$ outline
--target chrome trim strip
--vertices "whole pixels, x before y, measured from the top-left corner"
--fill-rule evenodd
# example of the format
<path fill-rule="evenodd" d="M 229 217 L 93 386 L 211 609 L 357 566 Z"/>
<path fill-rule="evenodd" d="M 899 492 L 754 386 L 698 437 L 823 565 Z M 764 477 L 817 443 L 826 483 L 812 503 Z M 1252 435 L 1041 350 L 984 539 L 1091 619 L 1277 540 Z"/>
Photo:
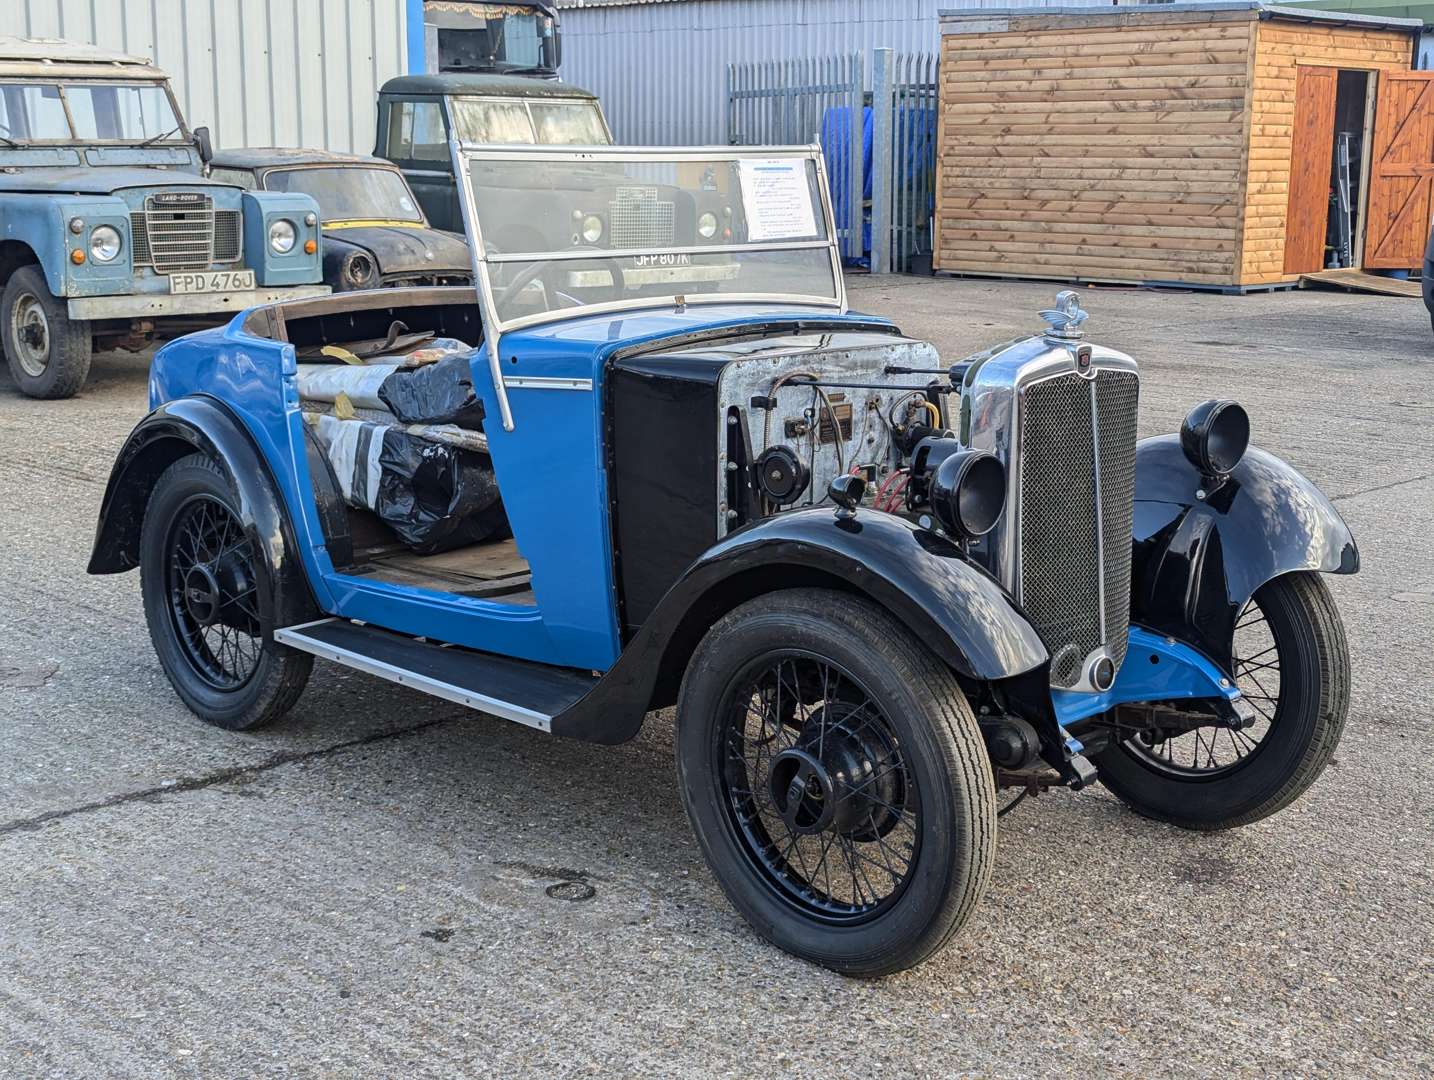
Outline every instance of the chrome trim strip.
<path fill-rule="evenodd" d="M 302 630 L 341 621 L 335 617 L 275 630 L 273 636 L 278 642 L 349 667 L 503 719 L 514 721 L 548 733 L 551 729 L 551 716 L 518 705 L 480 694 L 344 649 L 318 641 L 303 634 Z"/>
<path fill-rule="evenodd" d="M 1091 407 L 1093 483 L 1095 507 L 1096 549 L 1098 588 L 1098 623 L 1100 630 L 1101 647 L 1105 647 L 1108 641 L 1106 613 L 1105 545 L 1101 480 L 1100 422 L 1096 386 L 1098 377 L 1097 373 L 1087 381 Z"/>
<path fill-rule="evenodd" d="M 702 305 L 723 305 L 760 304 L 778 307 L 796 306 L 819 308 L 829 311 L 837 309 L 831 297 L 818 297 L 795 294 L 699 293 L 695 294 L 674 294 L 664 297 L 642 297 L 583 306 L 581 313 L 585 315 L 614 313 L 628 311 L 662 311 Z M 540 313 L 509 320 L 502 328 L 507 331 L 554 322 L 553 313 Z"/>
<path fill-rule="evenodd" d="M 587 391 L 593 390 L 593 381 L 587 378 L 541 377 L 508 376 L 505 381 L 509 388 Z"/>
<path fill-rule="evenodd" d="M 565 250 L 544 252 L 492 253 L 485 256 L 489 264 L 506 263 L 558 261 L 563 260 L 597 262 L 613 258 L 652 257 L 655 249 L 649 247 L 637 248 L 617 248 L 594 250 Z M 659 255 L 681 255 L 685 254 L 714 255 L 737 253 L 818 249 L 830 247 L 830 241 L 820 239 L 766 243 L 696 245 L 663 247 Z"/>

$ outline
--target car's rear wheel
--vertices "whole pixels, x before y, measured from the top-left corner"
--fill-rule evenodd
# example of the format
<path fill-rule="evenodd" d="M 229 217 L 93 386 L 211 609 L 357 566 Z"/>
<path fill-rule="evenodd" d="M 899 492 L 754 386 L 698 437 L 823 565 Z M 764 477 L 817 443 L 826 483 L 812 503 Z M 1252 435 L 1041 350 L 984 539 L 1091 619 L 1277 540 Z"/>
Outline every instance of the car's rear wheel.
<path fill-rule="evenodd" d="M 53 297 L 39 268 L 32 265 L 19 268 L 13 273 L 0 298 L 0 334 L 11 375 L 22 392 L 33 398 L 54 399 L 72 397 L 83 385 L 90 370 L 93 346 L 90 324 L 86 321 L 70 320 L 64 302 Z"/>
<path fill-rule="evenodd" d="M 696 834 L 721 887 L 758 933 L 789 952 L 849 975 L 876 976 L 910 967 L 937 951 L 965 922 L 988 883 L 995 851 L 996 805 L 988 756 L 976 722 L 953 675 L 930 651 L 878 606 L 836 591 L 790 590 L 747 601 L 720 620 L 703 639 L 683 680 L 678 715 L 677 759 L 681 791 Z"/>
<path fill-rule="evenodd" d="M 1102 781 L 1133 809 L 1146 816 L 1195 830 L 1215 830 L 1244 825 L 1271 815 L 1293 802 L 1317 779 L 1337 747 L 1349 703 L 1350 665 L 1343 625 L 1324 581 L 1317 573 L 1299 572 L 1276 578 L 1259 589 L 1237 620 L 1234 642 L 1234 678 L 1257 716 L 1250 726 L 1238 731 L 1212 725 L 1180 733 L 1144 732 L 1103 752 L 1096 761 Z"/>
<path fill-rule="evenodd" d="M 160 477 L 151 493 L 141 533 L 141 583 L 144 607 L 153 645 L 166 675 L 185 704 L 206 722 L 231 730 L 250 730 L 275 721 L 290 709 L 302 692 L 312 667 L 312 656 L 275 644 L 268 614 L 276 607 L 259 594 L 263 586 L 254 549 L 241 522 L 237 502 L 224 471 L 204 454 L 193 454 L 174 463 Z"/>

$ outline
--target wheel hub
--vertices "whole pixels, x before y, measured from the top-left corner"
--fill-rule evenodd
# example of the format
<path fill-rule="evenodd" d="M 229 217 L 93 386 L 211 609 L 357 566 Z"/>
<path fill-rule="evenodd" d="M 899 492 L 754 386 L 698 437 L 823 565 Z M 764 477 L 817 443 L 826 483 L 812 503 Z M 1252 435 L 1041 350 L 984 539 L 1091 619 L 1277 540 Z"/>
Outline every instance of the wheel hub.
<path fill-rule="evenodd" d="M 810 835 L 831 830 L 860 841 L 886 835 L 898 818 L 905 794 L 895 772 L 882 767 L 893 749 L 869 729 L 862 731 L 840 719 L 840 707 L 818 709 L 809 717 L 798 743 L 775 756 L 768 774 L 768 790 L 776 811 L 793 834 Z"/>
<path fill-rule="evenodd" d="M 792 747 L 777 755 L 769 772 L 768 785 L 773 804 L 786 825 L 795 835 L 810 835 L 825 831 L 832 823 L 837 807 L 832 776 L 821 761 L 803 749 Z"/>
<path fill-rule="evenodd" d="M 48 362 L 49 346 L 49 330 L 47 318 L 38 298 L 27 294 L 18 299 L 14 314 L 14 333 L 20 366 L 29 375 L 37 378 L 43 375 Z"/>
<path fill-rule="evenodd" d="M 186 574 L 183 585 L 183 597 L 188 615 L 201 627 L 212 626 L 217 619 L 221 608 L 219 583 L 212 569 L 207 564 L 196 564 Z"/>

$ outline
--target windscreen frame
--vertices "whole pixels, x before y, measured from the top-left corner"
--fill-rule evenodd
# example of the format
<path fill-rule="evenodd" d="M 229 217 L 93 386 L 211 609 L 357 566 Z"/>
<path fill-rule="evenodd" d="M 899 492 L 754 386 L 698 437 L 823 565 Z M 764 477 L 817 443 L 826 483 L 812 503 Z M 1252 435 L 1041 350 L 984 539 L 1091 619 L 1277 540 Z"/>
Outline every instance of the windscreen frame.
<path fill-rule="evenodd" d="M 504 332 L 595 314 L 715 304 L 787 304 L 847 313 L 848 305 L 834 214 L 820 145 L 765 147 L 636 147 L 553 145 L 480 145 L 453 138 L 450 148 L 477 291 L 486 329 L 490 366 L 504 429 L 513 431 L 513 421 L 499 357 L 499 338 Z M 716 254 L 793 250 L 826 250 L 834 285 L 831 295 L 729 292 L 651 295 L 547 311 L 504 319 L 498 309 L 490 269 L 499 264 L 594 259 L 590 251 L 487 253 L 471 179 L 473 162 L 556 162 L 724 163 L 765 159 L 794 159 L 812 163 L 819 204 L 812 209 L 820 215 L 824 236 L 814 239 L 700 246 L 673 246 L 663 249 L 672 254 Z M 621 258 L 649 254 L 648 248 L 606 249 L 604 258 Z"/>

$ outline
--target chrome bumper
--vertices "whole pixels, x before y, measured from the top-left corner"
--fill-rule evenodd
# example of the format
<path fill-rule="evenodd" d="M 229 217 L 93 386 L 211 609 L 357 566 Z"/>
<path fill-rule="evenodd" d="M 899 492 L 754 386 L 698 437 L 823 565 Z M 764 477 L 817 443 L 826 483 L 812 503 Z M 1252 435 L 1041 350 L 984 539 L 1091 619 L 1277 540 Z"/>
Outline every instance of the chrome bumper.
<path fill-rule="evenodd" d="M 122 295 L 72 298 L 67 301 L 69 317 L 74 320 L 137 319 L 230 312 L 235 313 L 251 307 L 292 300 L 327 295 L 332 291 L 328 285 L 311 285 L 264 288 L 238 292 L 195 293 L 183 294 L 139 293 Z"/>

